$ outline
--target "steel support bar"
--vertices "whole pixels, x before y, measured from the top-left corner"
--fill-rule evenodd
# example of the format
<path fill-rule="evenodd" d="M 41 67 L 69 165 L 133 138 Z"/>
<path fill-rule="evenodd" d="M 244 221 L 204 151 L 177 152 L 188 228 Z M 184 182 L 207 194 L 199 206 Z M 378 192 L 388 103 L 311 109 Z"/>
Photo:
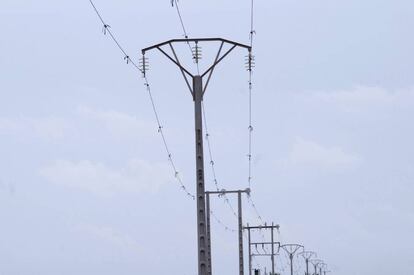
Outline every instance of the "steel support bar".
<path fill-rule="evenodd" d="M 264 225 L 262 226 L 256 226 L 244 227 L 244 229 L 271 229 L 273 228 L 278 229 L 281 227 L 278 225 Z"/>
<path fill-rule="evenodd" d="M 171 61 L 180 68 L 180 70 L 186 73 L 191 77 L 195 78 L 190 72 L 183 67 L 180 63 L 175 60 L 162 49 L 158 47 L 156 48 L 162 53 Z M 194 89 L 193 90 L 194 92 Z"/>
<path fill-rule="evenodd" d="M 252 242 L 251 245 L 270 245 L 273 243 L 271 242 Z M 279 243 L 280 242 L 277 242 L 273 244 Z"/>
<path fill-rule="evenodd" d="M 244 190 L 223 190 L 225 189 L 218 191 L 206 191 L 206 194 L 216 195 L 233 194 L 237 194 L 241 192 L 242 193 L 250 194 L 250 189 L 248 188 Z"/>

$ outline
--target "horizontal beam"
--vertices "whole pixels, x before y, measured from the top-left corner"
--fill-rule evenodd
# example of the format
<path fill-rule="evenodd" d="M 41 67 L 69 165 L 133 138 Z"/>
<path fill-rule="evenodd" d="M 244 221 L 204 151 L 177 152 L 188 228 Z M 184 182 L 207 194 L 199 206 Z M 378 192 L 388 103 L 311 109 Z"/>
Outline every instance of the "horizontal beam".
<path fill-rule="evenodd" d="M 179 43 L 200 42 L 216 42 L 214 41 L 227 43 L 236 46 L 248 49 L 250 51 L 251 51 L 251 47 L 247 45 L 246 45 L 236 42 L 227 39 L 219 38 L 195 38 L 191 39 L 172 39 L 152 46 L 142 49 L 142 54 L 145 54 L 146 52 L 159 47 L 172 43 Z"/>
<path fill-rule="evenodd" d="M 250 193 L 250 189 L 248 188 L 244 190 L 224 190 L 224 189 L 220 191 L 207 191 L 204 193 L 213 195 L 215 194 L 217 195 L 228 194 L 232 194 L 245 193 L 249 194 Z"/>
<path fill-rule="evenodd" d="M 272 243 L 272 242 L 254 242 L 250 243 L 250 245 L 271 245 Z M 272 244 L 276 244 L 280 245 L 280 242 L 273 242 L 274 243 Z"/>
<path fill-rule="evenodd" d="M 278 229 L 281 227 L 278 225 L 264 225 L 262 226 L 246 226 L 242 228 L 245 229 L 250 230 L 253 229 Z"/>

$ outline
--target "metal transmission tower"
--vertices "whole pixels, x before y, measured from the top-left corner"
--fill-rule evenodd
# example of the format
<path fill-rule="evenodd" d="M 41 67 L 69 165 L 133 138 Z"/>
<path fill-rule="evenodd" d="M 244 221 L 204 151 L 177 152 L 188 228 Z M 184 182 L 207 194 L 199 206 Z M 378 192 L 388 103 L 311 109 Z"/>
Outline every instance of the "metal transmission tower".
<path fill-rule="evenodd" d="M 327 266 L 327 264 L 326 263 L 322 263 L 319 265 L 319 269 L 320 275 L 323 275 L 323 270 L 326 270 Z"/>
<path fill-rule="evenodd" d="M 271 258 L 271 265 L 272 275 L 275 275 L 275 256 L 279 253 L 280 247 L 280 243 L 274 241 L 274 229 L 279 230 L 281 226 L 277 225 L 274 225 L 272 222 L 272 225 L 249 226 L 247 223 L 247 226 L 243 228 L 248 231 L 248 238 L 249 246 L 248 250 L 249 254 L 249 275 L 252 275 L 252 261 L 253 257 L 258 256 L 270 256 Z M 264 229 L 269 230 L 270 228 L 271 236 L 271 241 L 269 242 L 251 242 L 251 230 L 262 230 Z M 262 245 L 263 251 L 266 244 L 271 246 L 271 253 L 269 253 L 265 251 L 265 253 L 259 253 L 258 250 L 256 254 L 253 254 L 251 250 L 252 246 L 256 247 L 256 251 L 258 245 Z M 275 251 L 275 244 L 277 247 L 277 251 Z"/>
<path fill-rule="evenodd" d="M 294 256 L 299 249 L 303 249 L 305 248 L 301 245 L 297 244 L 286 244 L 281 246 L 281 248 L 287 252 L 285 253 L 288 253 L 290 261 L 290 265 L 291 275 L 293 275 L 293 260 Z"/>
<path fill-rule="evenodd" d="M 315 257 L 317 256 L 315 252 L 308 251 L 304 251 L 300 253 L 297 255 L 301 255 L 305 260 L 306 264 L 306 271 L 305 275 L 310 275 L 309 270 L 309 263 L 310 259 Z"/>
<path fill-rule="evenodd" d="M 319 259 L 313 259 L 309 261 L 312 263 L 312 264 L 314 268 L 314 275 L 318 275 L 318 270 L 317 272 L 317 270 L 319 265 L 324 263 L 323 262 L 323 261 Z M 321 274 L 319 274 L 319 275 L 323 275 Z"/>
<path fill-rule="evenodd" d="M 206 191 L 206 197 L 207 229 L 207 239 L 208 243 L 207 246 L 208 250 L 207 254 L 208 260 L 208 273 L 212 275 L 211 251 L 211 238 L 210 217 L 210 195 L 214 195 L 223 196 L 227 194 L 238 194 L 238 233 L 239 255 L 239 274 L 244 275 L 244 262 L 243 239 L 243 230 L 242 207 L 242 193 L 247 193 L 245 194 L 250 195 L 250 189 L 248 188 L 244 190 L 227 191 L 223 189 L 219 191 Z"/>
<path fill-rule="evenodd" d="M 204 173 L 203 135 L 202 118 L 202 105 L 203 97 L 215 68 L 225 57 L 237 47 L 248 49 L 250 57 L 251 47 L 243 44 L 220 38 L 197 38 L 195 39 L 174 39 L 148 47 L 142 50 L 144 65 L 142 71 L 145 77 L 146 72 L 145 59 L 145 54 L 151 50 L 158 50 L 163 54 L 179 68 L 190 91 L 194 101 L 195 117 L 195 134 L 196 156 L 196 189 L 197 211 L 198 254 L 198 275 L 207 275 L 208 270 L 207 265 L 207 247 L 206 224 L 206 213 Z M 202 74 L 198 73 L 194 75 L 181 64 L 175 50 L 174 45 L 182 43 L 195 43 L 197 49 L 199 42 L 220 42 L 220 46 L 213 64 Z M 197 64 L 200 57 L 198 50 L 193 57 Z M 231 46 L 223 55 L 222 52 L 225 43 Z M 170 48 L 171 55 L 164 49 L 165 46 Z M 203 77 L 208 78 L 203 86 Z M 192 81 L 192 86 L 188 78 Z"/>

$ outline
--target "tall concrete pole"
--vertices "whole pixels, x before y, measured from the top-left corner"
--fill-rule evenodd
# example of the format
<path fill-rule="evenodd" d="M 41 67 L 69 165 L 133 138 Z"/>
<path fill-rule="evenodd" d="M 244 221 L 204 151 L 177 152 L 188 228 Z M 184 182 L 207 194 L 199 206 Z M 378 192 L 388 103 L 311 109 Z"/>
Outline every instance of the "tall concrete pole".
<path fill-rule="evenodd" d="M 197 221 L 198 243 L 198 249 L 199 275 L 207 275 L 207 248 L 206 227 L 205 194 L 204 171 L 203 139 L 202 120 L 202 111 L 203 89 L 202 77 L 198 75 L 193 77 L 194 104 L 195 108 L 195 132 L 196 154 L 196 172 L 197 190 L 196 194 L 197 206 Z"/>
<path fill-rule="evenodd" d="M 240 190 L 238 193 L 238 227 L 239 247 L 239 273 L 240 275 L 244 275 L 244 261 L 243 242 L 243 229 L 242 210 L 242 193 Z"/>
<path fill-rule="evenodd" d="M 207 238 L 207 242 L 208 250 L 207 254 L 208 266 L 208 274 L 211 275 L 212 273 L 212 264 L 211 245 L 211 224 L 210 211 L 211 213 L 210 206 L 210 195 L 207 191 L 206 193 L 206 216 Z"/>
<path fill-rule="evenodd" d="M 275 253 L 274 248 L 274 225 L 272 222 L 271 235 L 271 262 L 272 268 L 271 266 L 272 274 L 273 275 L 275 275 L 275 261 L 274 257 Z"/>
<path fill-rule="evenodd" d="M 249 275 L 252 275 L 252 261 L 251 244 L 251 233 L 250 228 L 248 228 L 248 240 L 249 245 L 248 246 L 249 262 Z M 247 226 L 248 227 L 249 227 L 249 225 L 248 223 Z"/>

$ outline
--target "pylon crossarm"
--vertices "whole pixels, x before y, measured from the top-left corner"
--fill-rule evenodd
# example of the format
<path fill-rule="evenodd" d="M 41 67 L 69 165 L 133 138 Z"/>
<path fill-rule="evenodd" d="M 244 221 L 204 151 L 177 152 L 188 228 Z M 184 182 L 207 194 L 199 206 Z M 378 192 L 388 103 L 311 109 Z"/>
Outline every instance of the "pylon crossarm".
<path fill-rule="evenodd" d="M 233 45 L 228 51 L 227 49 L 227 52 L 211 65 L 201 76 L 203 77 L 215 68 L 225 57 L 237 47 L 237 45 Z"/>
<path fill-rule="evenodd" d="M 303 257 L 306 261 L 306 259 L 308 260 L 312 258 L 312 257 L 316 257 L 318 255 L 314 252 L 310 251 L 302 251 L 304 252 L 300 252 L 298 255 L 299 257 L 299 255 Z"/>
<path fill-rule="evenodd" d="M 155 47 L 162 53 L 170 60 L 180 68 L 180 70 L 184 71 L 186 73 L 191 77 L 193 77 L 193 75 L 187 70 L 178 62 L 175 60 L 169 55 L 160 47 Z"/>
<path fill-rule="evenodd" d="M 235 46 L 245 48 L 249 50 L 250 52 L 251 48 L 252 47 L 243 44 L 232 41 L 227 39 L 219 38 L 191 38 L 193 39 L 187 38 L 189 39 L 172 39 L 155 45 L 142 49 L 142 53 L 144 54 L 148 51 L 165 45 L 171 43 L 180 43 L 199 42 L 211 42 L 218 41 L 234 45 Z"/>
<path fill-rule="evenodd" d="M 205 85 L 203 89 L 203 96 L 204 94 L 205 93 L 209 83 L 212 75 L 214 71 L 215 65 L 210 71 L 210 72 Z M 225 42 L 221 42 L 221 44 L 216 57 L 214 63 L 215 64 L 217 64 L 217 62 L 220 56 L 224 43 Z"/>
<path fill-rule="evenodd" d="M 192 88 L 189 81 L 188 80 L 185 74 L 185 70 L 184 69 L 181 65 L 181 63 L 180 63 L 177 55 L 172 44 L 170 42 L 169 45 L 174 56 L 176 61 L 179 65 L 180 70 L 189 89 L 193 97 L 194 97 L 193 89 Z M 192 77 L 191 73 L 190 76 Z"/>
<path fill-rule="evenodd" d="M 314 259 L 310 261 L 312 265 L 316 268 L 319 267 L 317 266 L 323 263 L 323 261 L 319 259 L 318 259 Z"/>
<path fill-rule="evenodd" d="M 297 244 L 286 244 L 281 246 L 283 250 L 284 249 L 289 255 L 295 254 L 300 248 L 304 249 L 304 246 Z"/>

